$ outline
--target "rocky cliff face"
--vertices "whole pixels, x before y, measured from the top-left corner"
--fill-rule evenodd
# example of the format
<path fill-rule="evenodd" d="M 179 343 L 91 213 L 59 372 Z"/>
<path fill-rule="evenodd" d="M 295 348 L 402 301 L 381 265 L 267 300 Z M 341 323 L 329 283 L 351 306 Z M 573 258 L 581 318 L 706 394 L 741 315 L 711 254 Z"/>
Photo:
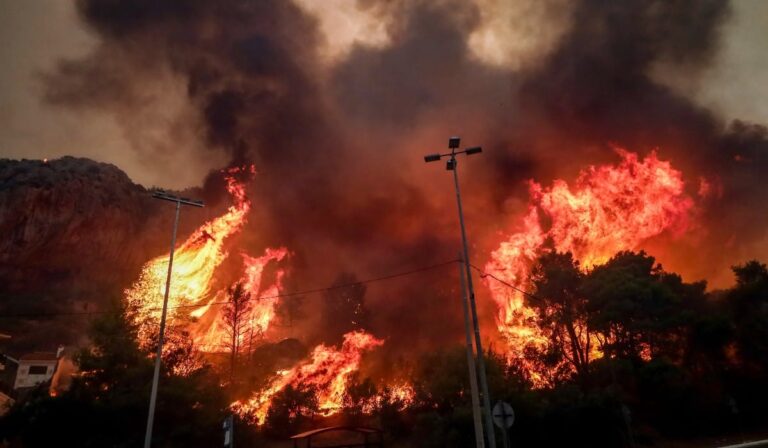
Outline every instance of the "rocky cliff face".
<path fill-rule="evenodd" d="M 112 165 L 81 158 L 66 157 L 49 161 L 0 159 L 0 315 L 26 313 L 65 312 L 102 309 L 108 299 L 119 297 L 121 292 L 136 276 L 144 262 L 168 250 L 173 213 L 173 205 L 152 199 L 149 190 L 132 182 L 124 172 Z M 47 337 L 52 344 L 69 342 L 84 330 L 84 326 L 73 320 L 49 319 L 4 319 L 0 320 L 0 331 L 12 332 L 17 343 L 37 349 Z M 199 217 L 187 213 L 179 235 L 200 222 Z M 30 330 L 35 334 L 48 333 L 31 339 Z"/>
<path fill-rule="evenodd" d="M 115 166 L 79 158 L 66 157 L 48 162 L 28 160 L 0 160 L 0 272 L 7 289 L 27 289 L 31 282 L 58 282 L 81 274 L 90 267 L 99 278 L 90 278 L 96 281 L 113 281 L 122 277 L 147 258 L 148 247 L 158 246 L 160 238 L 146 229 L 159 227 L 158 206 L 145 188 L 132 182 L 127 175 Z"/>

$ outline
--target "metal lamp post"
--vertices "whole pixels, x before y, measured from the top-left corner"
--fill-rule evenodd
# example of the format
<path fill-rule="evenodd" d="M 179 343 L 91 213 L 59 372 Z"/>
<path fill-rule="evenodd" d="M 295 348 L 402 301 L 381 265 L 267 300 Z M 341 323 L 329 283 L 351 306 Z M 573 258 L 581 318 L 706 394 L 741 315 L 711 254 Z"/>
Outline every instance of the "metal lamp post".
<path fill-rule="evenodd" d="M 467 291 L 464 268 L 463 263 L 459 265 L 459 274 L 461 290 L 461 298 L 464 318 L 466 345 L 466 354 L 469 373 L 471 397 L 473 416 L 473 422 L 475 434 L 476 448 L 484 448 L 485 446 L 482 421 L 480 399 L 478 390 L 476 364 L 473 347 L 472 336 L 472 324 L 469 318 Z M 459 251 L 459 260 L 463 260 L 463 253 Z"/>
<path fill-rule="evenodd" d="M 198 207 L 204 207 L 203 202 L 174 196 L 161 191 L 152 194 L 153 198 L 174 202 L 176 204 L 175 217 L 172 235 L 169 260 L 160 325 L 158 344 L 155 363 L 149 406 L 148 418 L 145 437 L 144 448 L 150 448 L 151 442 L 156 401 L 163 345 L 170 285 L 177 231 L 181 205 L 186 205 Z"/>
<path fill-rule="evenodd" d="M 469 307 L 471 312 L 477 356 L 477 362 L 479 369 L 479 378 L 482 391 L 482 398 L 486 431 L 489 447 L 496 448 L 495 435 L 492 420 L 490 402 L 490 396 L 488 388 L 486 370 L 477 315 L 468 246 L 464 221 L 457 167 L 458 163 L 456 156 L 460 154 L 472 155 L 482 152 L 482 148 L 478 146 L 459 150 L 460 137 L 449 137 L 449 145 L 450 153 L 442 154 L 438 153 L 425 156 L 425 162 L 432 162 L 439 161 L 444 157 L 448 158 L 446 169 L 453 172 L 459 219 L 461 231 L 463 254 L 462 260 L 464 265 L 469 299 Z M 472 373 L 473 368 L 470 368 L 470 376 Z"/>

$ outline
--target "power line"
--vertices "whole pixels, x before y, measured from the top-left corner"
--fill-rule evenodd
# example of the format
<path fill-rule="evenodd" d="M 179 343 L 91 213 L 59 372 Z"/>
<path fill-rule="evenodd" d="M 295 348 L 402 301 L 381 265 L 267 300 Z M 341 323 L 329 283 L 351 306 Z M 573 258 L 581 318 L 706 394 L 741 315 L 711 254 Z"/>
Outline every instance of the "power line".
<path fill-rule="evenodd" d="M 492 274 L 485 271 L 478 267 L 473 264 L 469 265 L 480 274 L 481 278 L 489 277 L 506 286 L 528 297 L 537 301 L 543 302 L 543 299 L 531 293 L 513 285 L 499 278 Z"/>
<path fill-rule="evenodd" d="M 286 298 L 331 291 L 371 283 L 389 280 L 431 270 L 461 261 L 456 259 L 393 274 L 328 287 L 311 289 L 251 298 L 249 301 L 256 301 Z M 114 311 L 83 311 L 79 312 L 33 313 L 0 314 L 0 319 L 11 318 L 36 318 L 59 317 L 87 316 L 100 315 L 114 313 Z M 509 288 L 537 301 L 544 301 L 540 297 L 507 282 L 475 265 L 469 265 L 480 274 L 481 278 L 489 277 Z M 169 309 L 200 308 L 208 306 L 226 305 L 226 301 L 203 304 L 180 305 L 169 307 Z M 157 311 L 161 308 L 153 308 L 149 311 Z"/>
<path fill-rule="evenodd" d="M 354 286 L 388 280 L 431 270 L 454 263 L 459 262 L 459 259 L 452 260 L 423 267 L 412 270 L 370 279 L 327 287 L 274 295 L 270 296 L 261 296 L 249 299 L 249 301 L 271 300 L 271 299 L 292 297 L 347 288 Z M 230 303 L 229 302 L 214 302 L 207 304 L 200 304 L 180 305 L 171 308 L 196 308 L 214 305 L 220 305 Z"/>
<path fill-rule="evenodd" d="M 311 289 L 251 298 L 250 301 L 270 300 L 280 298 L 286 298 L 330 291 L 366 284 L 394 279 L 436 269 L 445 266 L 461 261 L 458 258 L 447 261 L 387 275 L 328 287 Z M 33 313 L 0 314 L 0 319 L 5 318 L 33 318 L 98 315 L 114 313 L 114 311 L 84 311 L 82 312 Z M 209 306 L 226 304 L 230 302 L 213 302 L 204 304 L 176 305 L 168 309 L 199 308 Z M 149 311 L 158 311 L 162 308 L 153 308 Z"/>

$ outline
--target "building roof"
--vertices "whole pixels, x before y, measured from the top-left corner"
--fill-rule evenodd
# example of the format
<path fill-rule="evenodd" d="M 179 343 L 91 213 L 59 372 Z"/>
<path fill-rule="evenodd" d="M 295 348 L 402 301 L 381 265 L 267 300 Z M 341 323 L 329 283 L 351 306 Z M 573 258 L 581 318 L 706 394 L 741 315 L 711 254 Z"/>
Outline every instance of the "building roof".
<path fill-rule="evenodd" d="M 57 357 L 55 352 L 34 352 L 23 355 L 18 359 L 21 361 L 56 361 Z"/>

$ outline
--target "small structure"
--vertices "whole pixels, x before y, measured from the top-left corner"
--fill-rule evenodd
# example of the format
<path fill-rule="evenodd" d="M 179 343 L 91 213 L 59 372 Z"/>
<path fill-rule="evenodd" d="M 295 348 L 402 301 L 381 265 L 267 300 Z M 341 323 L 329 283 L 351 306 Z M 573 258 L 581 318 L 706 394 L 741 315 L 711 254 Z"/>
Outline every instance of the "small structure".
<path fill-rule="evenodd" d="M 14 384 L 13 389 L 29 388 L 51 379 L 55 372 L 58 361 L 57 353 L 49 352 L 35 352 L 21 356 L 18 361 L 18 367 Z"/>
<path fill-rule="evenodd" d="M 290 437 L 293 442 L 294 448 L 378 448 L 383 447 L 382 431 L 379 429 L 364 427 L 342 426 L 333 426 L 331 427 L 321 428 L 304 432 Z"/>

